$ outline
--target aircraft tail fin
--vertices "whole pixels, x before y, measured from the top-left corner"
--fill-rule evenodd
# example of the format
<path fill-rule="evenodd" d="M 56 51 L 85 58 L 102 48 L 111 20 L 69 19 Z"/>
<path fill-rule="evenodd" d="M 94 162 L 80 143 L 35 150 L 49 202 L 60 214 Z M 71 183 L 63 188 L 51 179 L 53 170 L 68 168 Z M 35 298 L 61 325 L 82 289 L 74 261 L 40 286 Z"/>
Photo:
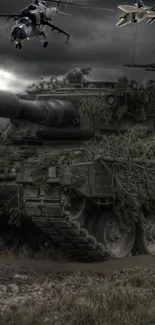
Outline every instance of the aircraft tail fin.
<path fill-rule="evenodd" d="M 58 2 L 57 8 L 60 10 L 64 11 L 66 13 L 67 12 L 67 8 L 68 8 L 70 2 L 71 4 L 72 0 L 68 0 L 67 4 L 62 2 L 62 0 L 61 0 L 59 4 Z"/>
<path fill-rule="evenodd" d="M 151 8 L 152 11 L 155 11 L 155 6 L 154 4 Z"/>
<path fill-rule="evenodd" d="M 138 8 L 144 7 L 145 5 L 143 1 L 141 0 L 136 0 L 136 4 Z"/>

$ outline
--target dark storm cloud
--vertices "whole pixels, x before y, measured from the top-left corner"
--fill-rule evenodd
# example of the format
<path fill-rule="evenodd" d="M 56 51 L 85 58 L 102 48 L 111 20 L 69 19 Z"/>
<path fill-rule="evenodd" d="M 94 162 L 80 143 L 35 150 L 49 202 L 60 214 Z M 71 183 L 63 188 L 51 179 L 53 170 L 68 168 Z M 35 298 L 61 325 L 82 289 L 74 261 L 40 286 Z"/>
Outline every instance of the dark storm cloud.
<path fill-rule="evenodd" d="M 147 63 L 155 61 L 155 53 L 154 38 L 155 24 L 148 26 L 142 21 L 137 27 L 134 24 L 123 28 L 116 28 L 116 22 L 121 12 L 116 7 L 121 3 L 118 1 L 109 1 L 103 0 L 94 2 L 95 6 L 109 7 L 116 10 L 114 13 L 105 11 L 76 8 L 70 6 L 67 11 L 73 15 L 73 17 L 58 17 L 56 24 L 72 35 L 68 45 L 65 44 L 65 37 L 62 35 L 57 36 L 48 29 L 49 41 L 49 47 L 44 50 L 38 40 L 34 40 L 24 43 L 22 51 L 16 50 L 13 45 L 9 42 L 9 35 L 12 23 L 1 19 L 0 26 L 0 67 L 10 70 L 26 79 L 34 79 L 43 76 L 48 76 L 52 74 L 59 75 L 66 73 L 71 68 L 76 67 L 91 66 L 93 69 L 93 74 L 96 79 L 115 79 L 119 76 L 123 75 L 125 71 L 123 67 L 123 63 L 133 63 L 133 56 L 136 62 Z M 0 13 L 18 13 L 29 2 L 25 0 L 14 0 L 14 2 L 7 0 L 0 3 Z M 141 72 L 136 72 L 134 69 L 134 72 L 127 71 L 128 75 L 141 76 Z M 132 4 L 132 1 L 121 0 L 123 4 Z M 147 3 L 148 6 L 154 3 L 150 3 Z"/>

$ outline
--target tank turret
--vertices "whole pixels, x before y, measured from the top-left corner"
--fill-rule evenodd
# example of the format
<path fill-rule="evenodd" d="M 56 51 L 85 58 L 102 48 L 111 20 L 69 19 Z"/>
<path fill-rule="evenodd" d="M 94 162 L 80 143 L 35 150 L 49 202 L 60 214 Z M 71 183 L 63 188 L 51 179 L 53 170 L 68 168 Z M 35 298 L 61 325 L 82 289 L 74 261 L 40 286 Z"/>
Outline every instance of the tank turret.
<path fill-rule="evenodd" d="M 70 86 L 78 87 L 82 87 L 83 79 L 83 74 L 81 70 L 79 69 L 75 69 L 71 71 L 68 74 L 68 81 Z"/>
<path fill-rule="evenodd" d="M 103 134 L 111 132 L 117 132 L 117 123 L 121 131 L 127 131 L 131 126 L 135 124 L 135 115 L 137 111 L 137 121 L 140 121 L 139 110 L 143 112 L 150 106 L 151 100 L 150 94 L 146 94 L 136 89 L 132 90 L 128 89 L 124 90 L 118 89 L 105 90 L 101 88 L 83 89 L 73 89 L 69 92 L 65 87 L 63 90 L 52 94 L 38 96 L 37 100 L 24 100 L 9 92 L 4 91 L 0 91 L 0 117 L 10 119 L 12 127 L 11 140 L 19 142 L 33 140 L 36 144 L 45 141 L 70 140 L 71 142 L 75 140 L 84 141 L 93 138 L 100 138 Z M 149 113 L 151 122 L 148 123 L 148 126 L 152 132 L 153 124 L 152 114 Z M 116 124 L 112 123 L 115 118 Z M 148 120 L 143 123 L 147 124 Z"/>

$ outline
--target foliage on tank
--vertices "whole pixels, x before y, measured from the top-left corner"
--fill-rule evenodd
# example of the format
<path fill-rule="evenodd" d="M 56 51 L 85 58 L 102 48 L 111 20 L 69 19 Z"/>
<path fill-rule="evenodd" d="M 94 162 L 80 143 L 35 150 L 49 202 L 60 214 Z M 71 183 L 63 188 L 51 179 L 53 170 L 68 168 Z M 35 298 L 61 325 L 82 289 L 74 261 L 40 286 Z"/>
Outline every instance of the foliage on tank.
<path fill-rule="evenodd" d="M 64 77 L 59 78 L 59 77 L 55 78 L 52 76 L 46 79 L 42 77 L 40 79 L 37 83 L 34 83 L 28 86 L 26 90 L 27 94 L 28 93 L 32 91 L 52 91 L 62 87 L 68 87 L 70 83 L 71 84 L 77 83 L 81 84 L 84 81 L 85 77 L 91 75 L 92 70 L 89 66 L 88 68 L 77 68 L 73 69 L 67 73 Z"/>
<path fill-rule="evenodd" d="M 126 116 L 132 116 L 136 123 L 140 123 L 146 120 L 148 115 L 154 115 L 155 101 L 155 92 L 150 92 L 147 87 L 140 83 L 134 80 L 128 80 L 128 78 L 124 76 L 123 78 L 119 78 L 114 87 L 114 89 L 109 89 L 109 93 L 108 95 L 104 88 L 102 93 L 105 93 L 105 98 L 102 96 L 100 96 L 100 91 L 96 96 L 95 92 L 93 97 L 89 97 L 87 96 L 81 100 L 77 101 L 77 106 L 79 109 L 80 114 L 84 115 L 87 114 L 90 120 L 94 121 L 94 117 L 99 116 L 104 122 L 106 124 L 122 120 Z M 31 85 L 27 88 L 27 92 L 39 91 L 43 92 L 50 91 L 54 92 L 59 88 L 69 88 L 72 83 L 79 80 L 85 80 L 83 79 L 92 73 L 92 69 L 88 67 L 89 68 L 74 69 L 68 72 L 63 78 L 59 79 L 51 77 L 49 80 L 41 79 L 38 83 Z M 59 99 L 59 93 L 58 96 Z"/>
<path fill-rule="evenodd" d="M 140 125 L 136 125 L 126 133 L 117 135 L 103 136 L 100 141 L 93 139 L 85 143 L 85 151 L 80 152 L 80 151 L 74 153 L 70 150 L 54 156 L 48 157 L 43 156 L 38 159 L 38 163 L 34 169 L 33 176 L 34 182 L 36 186 L 46 187 L 46 182 L 48 178 L 48 166 L 54 165 L 57 169 L 57 176 L 61 178 L 63 184 L 63 180 L 69 173 L 69 165 L 80 162 L 100 162 L 103 166 L 112 176 L 114 180 L 114 185 L 113 190 L 115 195 L 114 210 L 115 213 L 123 227 L 127 225 L 131 220 L 144 220 L 144 214 L 148 211 L 155 212 L 155 186 L 155 135 L 148 136 L 147 129 Z"/>
<path fill-rule="evenodd" d="M 94 121 L 94 119 L 96 116 L 100 116 L 104 121 L 107 125 L 108 124 L 112 121 L 113 113 L 111 107 L 109 107 L 109 105 L 105 103 L 104 99 L 103 99 L 98 96 L 94 96 L 93 98 L 83 98 L 79 103 L 79 110 L 81 115 L 83 115 L 87 114 L 91 121 Z"/>
<path fill-rule="evenodd" d="M 148 136 L 147 129 L 138 124 L 123 135 L 114 136 L 112 135 L 103 137 L 99 144 L 96 140 L 90 141 L 86 146 L 90 156 L 90 159 L 94 161 L 99 161 L 108 171 L 113 176 L 115 187 L 114 185 L 115 199 L 114 210 L 117 216 L 123 223 L 125 226 L 131 220 L 143 220 L 143 213 L 148 211 L 155 212 L 155 169 L 155 135 Z M 109 163 L 111 163 L 111 167 L 109 167 Z"/>
<path fill-rule="evenodd" d="M 0 178 L 4 179 L 4 188 L 6 183 L 7 186 L 7 180 L 15 171 L 16 168 L 17 170 L 17 165 L 19 161 L 19 154 L 14 151 L 6 146 L 7 140 L 10 134 L 10 124 L 7 124 L 5 128 L 0 131 Z M 19 227 L 20 221 L 20 215 L 18 203 L 16 207 L 12 207 L 11 204 L 13 200 L 16 200 L 16 204 L 18 201 L 18 197 L 16 196 L 17 197 L 12 197 L 8 199 L 4 199 L 0 201 L 0 218 L 2 217 L 3 218 L 4 213 L 8 214 L 9 218 L 9 224 L 14 224 Z M 2 186 L 1 191 L 2 195 L 4 190 L 4 189 Z"/>
<path fill-rule="evenodd" d="M 65 173 L 65 170 L 68 165 L 69 165 L 69 161 L 70 157 L 68 153 L 64 154 L 54 155 L 50 156 L 38 155 L 37 160 L 38 161 L 32 173 L 32 177 L 33 179 L 34 185 L 42 188 L 46 188 L 47 184 L 48 174 L 48 168 L 51 166 L 56 166 L 57 170 L 57 176 L 60 177 Z"/>
<path fill-rule="evenodd" d="M 143 220 L 143 212 L 150 211 L 154 212 L 155 208 L 155 203 L 154 199 L 155 195 L 155 168 L 155 135 L 148 136 L 147 129 L 137 124 L 136 126 L 123 135 L 117 135 L 103 136 L 100 141 L 93 139 L 85 143 L 85 151 L 83 152 L 78 151 L 74 153 L 70 150 L 60 154 L 54 155 L 44 155 L 36 157 L 37 162 L 32 173 L 33 180 L 35 185 L 42 188 L 46 188 L 48 176 L 48 166 L 56 166 L 57 172 L 57 176 L 61 178 L 63 183 L 64 176 L 69 175 L 69 166 L 74 163 L 81 162 L 100 162 L 103 166 L 112 176 L 114 180 L 114 186 L 113 190 L 115 195 L 114 210 L 117 216 L 120 220 L 123 226 L 127 225 L 130 220 Z M 5 174 L 6 178 L 13 165 L 13 162 L 19 158 L 10 150 L 5 149 L 0 159 L 0 169 Z M 10 214 L 10 222 L 19 224 L 19 208 L 12 209 L 8 211 Z M 10 202 L 3 202 L 1 206 L 1 213 L 8 207 Z"/>
<path fill-rule="evenodd" d="M 114 88 L 114 90 L 110 91 L 109 94 L 105 94 L 105 98 L 99 95 L 101 94 L 95 95 L 91 98 L 87 97 L 82 99 L 79 103 L 79 106 L 81 114 L 87 114 L 92 121 L 97 115 L 101 117 L 105 124 L 108 124 L 117 120 L 122 120 L 126 116 L 133 116 L 135 120 L 135 124 L 146 120 L 148 115 L 154 115 L 155 111 L 155 92 L 153 93 L 148 92 L 147 88 L 143 85 L 139 83 L 134 80 L 129 81 L 126 77 L 119 79 Z"/>

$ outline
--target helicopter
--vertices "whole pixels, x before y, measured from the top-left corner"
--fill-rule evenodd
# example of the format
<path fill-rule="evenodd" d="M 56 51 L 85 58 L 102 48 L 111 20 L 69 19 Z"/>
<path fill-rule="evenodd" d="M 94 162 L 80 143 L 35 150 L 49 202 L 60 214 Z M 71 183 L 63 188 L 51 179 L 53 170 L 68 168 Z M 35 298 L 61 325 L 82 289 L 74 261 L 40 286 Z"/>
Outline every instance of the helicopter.
<path fill-rule="evenodd" d="M 50 27 L 52 31 L 56 31 L 59 34 L 64 34 L 67 38 L 65 43 L 68 43 L 70 36 L 67 32 L 56 26 L 53 22 L 57 17 L 58 14 L 66 15 L 67 16 L 72 16 L 65 11 L 60 11 L 61 4 L 65 5 L 67 9 L 68 5 L 84 7 L 88 8 L 104 10 L 109 11 L 114 11 L 114 10 L 106 8 L 99 7 L 95 7 L 88 5 L 80 3 L 74 3 L 73 0 L 64 1 L 58 0 L 49 0 L 46 2 L 52 2 L 57 4 L 54 6 L 47 6 L 45 1 L 38 0 L 34 0 L 18 14 L 13 14 L 9 15 L 5 14 L 0 14 L 0 18 L 7 18 L 7 20 L 13 19 L 16 22 L 11 31 L 11 36 L 10 41 L 15 44 L 17 49 L 21 49 L 23 41 L 31 39 L 37 37 L 43 45 L 44 49 L 48 46 L 47 35 L 45 31 L 46 26 Z M 101 0 L 94 0 L 99 1 Z M 94 1 L 90 0 L 88 1 Z"/>

